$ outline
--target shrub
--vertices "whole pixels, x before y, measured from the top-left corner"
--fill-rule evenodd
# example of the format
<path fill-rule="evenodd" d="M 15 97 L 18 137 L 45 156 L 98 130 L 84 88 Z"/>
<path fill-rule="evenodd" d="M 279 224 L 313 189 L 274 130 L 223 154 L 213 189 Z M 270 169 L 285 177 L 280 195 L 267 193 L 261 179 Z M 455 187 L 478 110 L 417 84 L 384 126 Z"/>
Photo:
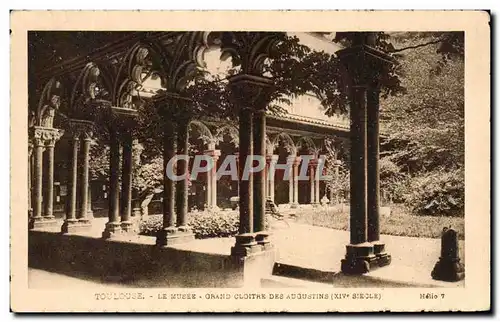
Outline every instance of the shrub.
<path fill-rule="evenodd" d="M 411 208 L 413 213 L 417 215 L 446 216 L 458 216 L 462 217 L 464 214 L 464 196 L 465 198 L 463 170 L 454 170 L 448 172 L 440 171 L 431 173 L 413 178 L 411 184 L 411 189 L 406 196 L 406 203 Z"/>
<path fill-rule="evenodd" d="M 211 212 L 206 211 L 204 212 L 193 212 L 188 214 L 188 224 L 191 228 L 197 239 L 220 237 L 230 237 L 235 235 L 238 233 L 239 221 L 239 216 L 237 212 L 231 211 L 227 211 Z M 158 231 L 162 229 L 162 215 L 153 215 L 141 222 L 140 231 L 141 235 L 155 236 Z"/>

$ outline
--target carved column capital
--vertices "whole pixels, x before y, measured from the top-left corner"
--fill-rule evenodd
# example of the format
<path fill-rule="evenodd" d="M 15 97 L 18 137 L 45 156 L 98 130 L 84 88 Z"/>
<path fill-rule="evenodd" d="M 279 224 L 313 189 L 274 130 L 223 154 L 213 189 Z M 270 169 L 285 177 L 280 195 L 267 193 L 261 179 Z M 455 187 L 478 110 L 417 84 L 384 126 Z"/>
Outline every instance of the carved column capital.
<path fill-rule="evenodd" d="M 31 129 L 31 136 L 32 140 L 36 146 L 54 146 L 57 141 L 63 136 L 64 130 L 52 128 L 42 127 L 36 126 Z"/>
<path fill-rule="evenodd" d="M 272 79 L 262 76 L 258 76 L 246 74 L 238 74 L 228 78 L 231 91 L 231 98 L 242 108 L 250 109 L 254 112 L 265 112 L 267 106 L 271 99 L 271 95 L 274 89 Z"/>

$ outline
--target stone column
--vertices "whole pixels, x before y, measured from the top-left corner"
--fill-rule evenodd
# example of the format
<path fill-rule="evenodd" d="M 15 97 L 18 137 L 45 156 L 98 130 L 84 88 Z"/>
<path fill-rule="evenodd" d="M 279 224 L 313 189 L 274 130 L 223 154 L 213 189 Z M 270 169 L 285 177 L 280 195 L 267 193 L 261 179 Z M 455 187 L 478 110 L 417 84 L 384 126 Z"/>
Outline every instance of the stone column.
<path fill-rule="evenodd" d="M 268 178 L 267 176 L 268 184 L 268 189 L 267 194 L 270 200 L 273 202 L 275 201 L 275 166 L 278 160 L 279 156 L 277 155 L 269 155 L 268 158 Z"/>
<path fill-rule="evenodd" d="M 47 169 L 44 191 L 43 197 L 44 209 L 44 220 L 54 220 L 53 211 L 54 187 L 54 152 L 55 142 L 51 140 L 51 141 L 46 142 L 45 149 L 47 164 L 46 171 Z"/>
<path fill-rule="evenodd" d="M 320 187 L 320 174 L 319 172 L 321 168 L 319 165 L 317 165 L 314 170 L 314 174 L 315 190 L 315 203 L 316 205 L 320 205 L 321 204 Z M 319 161 L 317 162 L 322 162 L 320 161 Z"/>
<path fill-rule="evenodd" d="M 294 208 L 298 207 L 298 173 L 300 162 L 300 157 L 296 157 L 296 158 L 293 164 L 293 176 L 294 188 L 293 186 L 294 196 L 293 206 Z"/>
<path fill-rule="evenodd" d="M 83 138 L 82 142 L 81 157 L 82 162 L 81 166 L 82 168 L 81 172 L 80 185 L 80 210 L 78 218 L 81 224 L 86 225 L 90 225 L 90 221 L 87 217 L 88 207 L 89 199 L 88 201 L 89 179 L 89 163 L 91 138 L 92 132 L 87 131 L 82 134 Z"/>
<path fill-rule="evenodd" d="M 374 208 L 372 203 L 375 197 L 368 197 L 368 185 L 373 185 L 373 180 L 368 178 L 368 162 L 372 163 L 372 159 L 368 160 L 367 143 L 373 144 L 373 130 L 368 131 L 368 122 L 374 120 L 374 115 L 366 115 L 375 111 L 369 111 L 374 104 L 374 98 L 372 90 L 378 86 L 380 74 L 388 71 L 386 67 L 392 63 L 391 57 L 375 49 L 375 35 L 370 32 L 360 32 L 351 34 L 353 41 L 353 46 L 337 52 L 339 59 L 344 66 L 344 70 L 350 93 L 350 112 L 351 124 L 350 128 L 351 140 L 350 181 L 350 244 L 346 246 L 346 255 L 342 262 L 341 268 L 344 273 L 351 274 L 362 274 L 379 265 L 380 261 L 374 254 L 374 245 L 369 242 L 368 225 L 368 209 Z M 375 154 L 371 147 L 371 154 Z M 369 222 L 373 225 L 372 218 Z"/>
<path fill-rule="evenodd" d="M 253 183 L 253 193 L 254 215 L 254 232 L 260 232 L 265 230 L 266 200 L 266 170 L 262 170 L 252 174 L 254 182 Z M 254 156 L 260 160 L 260 162 L 266 162 L 266 139 L 265 141 L 266 124 L 265 105 L 264 108 L 256 110 L 253 115 L 253 150 Z"/>
<path fill-rule="evenodd" d="M 250 174 L 248 178 L 243 177 L 248 158 L 252 158 L 254 146 L 258 149 L 257 154 L 261 156 L 265 156 L 265 117 L 262 111 L 266 109 L 268 101 L 268 90 L 272 84 L 271 80 L 264 77 L 245 74 L 239 74 L 229 77 L 229 83 L 232 97 L 239 111 L 239 159 L 240 163 L 239 174 L 239 204 L 240 220 L 239 235 L 236 236 L 236 244 L 231 250 L 232 254 L 238 256 L 246 256 L 256 251 L 262 250 L 264 245 L 268 245 L 269 241 L 267 240 L 268 234 L 263 232 L 255 234 L 255 229 L 262 229 L 265 210 L 265 187 L 264 172 L 260 173 Z M 253 187 L 253 176 L 257 177 L 258 193 Z M 256 222 L 254 220 L 254 206 L 258 206 Z M 253 112 L 262 113 L 254 118 Z M 252 195 L 257 192 L 258 198 Z M 259 124 L 254 125 L 254 121 Z M 259 133 L 254 133 L 255 129 Z M 257 228 L 253 225 L 257 223 Z"/>
<path fill-rule="evenodd" d="M 28 218 L 30 218 L 33 216 L 32 195 L 32 166 L 33 160 L 32 156 L 33 152 L 33 147 L 34 149 L 33 143 L 31 139 L 29 139 L 28 146 Z"/>
<path fill-rule="evenodd" d="M 77 188 L 78 166 L 78 147 L 80 143 L 79 136 L 75 134 L 72 139 L 72 151 L 71 158 L 72 162 L 70 175 L 69 188 L 69 192 L 67 209 L 66 218 L 61 229 L 62 233 L 68 233 L 73 231 L 79 226 L 76 218 L 77 196 Z"/>
<path fill-rule="evenodd" d="M 109 203 L 108 222 L 103 233 L 103 238 L 109 238 L 117 235 L 121 233 L 120 214 L 120 207 L 119 203 L 120 195 L 119 176 L 120 167 L 120 148 L 119 135 L 113 128 L 110 132 L 110 167 L 109 190 Z"/>
<path fill-rule="evenodd" d="M 185 178 L 177 182 L 177 191 L 178 195 L 177 202 L 177 222 L 178 230 L 183 232 L 189 230 L 187 225 L 188 205 L 188 194 L 189 186 L 188 188 L 189 174 L 189 161 L 182 159 L 177 159 L 177 175 L 182 176 L 184 174 Z M 188 155 L 189 151 L 188 132 L 189 121 L 185 121 L 178 124 L 177 143 L 177 151 L 178 155 Z"/>
<path fill-rule="evenodd" d="M 253 140 L 252 111 L 245 107 L 240 108 L 239 125 L 239 155 L 238 155 L 240 167 L 239 168 L 239 202 L 240 220 L 239 233 L 244 234 L 253 232 L 253 198 L 252 194 L 253 188 L 253 175 L 250 173 L 248 178 L 242 178 L 247 164 L 247 159 L 252 157 L 253 153 L 253 145 L 252 147 Z"/>
<path fill-rule="evenodd" d="M 315 203 L 315 199 L 316 201 L 315 194 L 316 190 L 315 189 L 315 179 L 314 175 L 315 171 L 313 163 L 313 162 L 311 159 L 309 166 L 309 171 L 310 189 L 310 202 L 313 206 Z"/>
<path fill-rule="evenodd" d="M 163 152 L 164 183 L 163 200 L 163 226 L 162 230 L 158 232 L 156 244 L 161 245 L 169 245 L 175 240 L 174 236 L 177 231 L 176 222 L 177 224 L 177 218 L 175 210 L 175 181 L 173 181 L 169 173 L 170 169 L 167 169 L 168 162 L 176 156 L 176 142 L 177 140 L 173 122 L 166 121 L 164 125 Z M 176 170 L 176 164 L 173 164 L 171 171 L 175 174 Z"/>
<path fill-rule="evenodd" d="M 380 195 L 379 197 L 380 185 L 379 158 L 380 149 L 379 134 L 379 89 L 375 88 L 370 88 L 367 93 L 367 159 L 368 163 L 367 172 L 367 198 L 368 206 L 367 210 L 368 236 L 368 241 L 372 243 L 374 247 L 374 252 L 378 259 L 378 266 L 384 266 L 390 264 L 391 258 L 385 250 L 385 244 L 380 239 Z"/>
<path fill-rule="evenodd" d="M 207 178 L 206 191 L 207 208 L 214 210 L 218 209 L 217 202 L 217 181 L 216 172 L 217 162 L 219 157 L 221 153 L 220 150 L 216 150 L 214 145 L 210 143 L 209 149 L 204 151 L 204 154 L 211 157 L 212 159 L 213 168 L 206 173 Z"/>
<path fill-rule="evenodd" d="M 34 139 L 34 163 L 35 167 L 34 180 L 34 189 L 33 212 L 33 216 L 30 220 L 35 223 L 42 221 L 42 194 L 43 172 L 43 152 L 44 144 L 42 139 Z"/>
<path fill-rule="evenodd" d="M 292 156 L 287 157 L 287 167 L 289 170 L 289 205 L 291 209 L 295 206 L 294 201 L 294 176 L 293 165 L 297 156 L 294 155 Z"/>
<path fill-rule="evenodd" d="M 121 202 L 121 230 L 124 232 L 133 232 L 133 224 L 131 220 L 132 206 L 132 180 L 133 170 L 132 147 L 132 137 L 130 133 L 126 133 L 128 134 L 124 134 L 123 143 L 122 175 Z"/>

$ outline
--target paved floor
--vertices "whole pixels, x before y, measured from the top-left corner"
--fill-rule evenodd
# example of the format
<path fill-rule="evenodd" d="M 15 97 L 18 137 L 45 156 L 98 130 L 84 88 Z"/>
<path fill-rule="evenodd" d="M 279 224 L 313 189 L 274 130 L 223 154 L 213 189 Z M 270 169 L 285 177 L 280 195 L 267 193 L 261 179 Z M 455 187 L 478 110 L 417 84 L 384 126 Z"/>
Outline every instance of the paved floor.
<path fill-rule="evenodd" d="M 271 238 L 278 250 L 278 258 L 280 263 L 336 273 L 340 271 L 340 261 L 345 255 L 345 246 L 349 240 L 349 232 L 282 221 L 273 220 L 271 224 L 273 234 Z M 431 279 L 430 273 L 440 254 L 440 239 L 406 237 L 383 235 L 381 239 L 386 243 L 386 248 L 392 256 L 392 262 L 390 266 L 369 273 L 365 279 L 345 277 L 336 280 L 337 286 L 355 286 L 357 282 L 364 286 L 367 278 L 376 283 L 384 280 L 399 281 L 403 283 L 417 283 L 421 285 L 438 286 L 464 286 L 463 282 L 453 283 L 438 282 Z M 29 276 L 30 286 L 36 287 L 72 285 L 70 287 L 91 287 L 101 284 L 84 278 L 80 279 L 34 269 L 29 269 Z M 230 249 L 234 244 L 234 238 L 215 238 L 206 240 L 196 240 L 188 244 L 175 246 L 180 249 L 211 253 L 225 254 L 229 255 Z M 106 222 L 106 218 L 96 218 L 94 222 L 94 230 L 87 235 L 99 237 Z M 142 236 L 136 240 L 141 243 L 154 244 L 154 238 Z M 464 242 L 460 241 L 462 259 L 464 262 Z"/>

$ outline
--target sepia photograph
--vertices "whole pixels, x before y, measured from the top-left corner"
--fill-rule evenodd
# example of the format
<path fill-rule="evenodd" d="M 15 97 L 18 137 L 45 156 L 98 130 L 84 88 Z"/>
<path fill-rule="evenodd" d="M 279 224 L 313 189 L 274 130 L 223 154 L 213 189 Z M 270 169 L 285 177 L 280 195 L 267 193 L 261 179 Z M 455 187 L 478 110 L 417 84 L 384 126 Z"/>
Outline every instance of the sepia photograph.
<path fill-rule="evenodd" d="M 237 19 L 228 19 L 232 24 L 177 26 L 139 27 L 134 23 L 113 29 L 110 19 L 127 13 L 59 12 L 50 17 L 53 26 L 30 26 L 27 19 L 47 12 L 13 12 L 12 17 L 12 51 L 20 50 L 11 71 L 13 85 L 25 94 L 12 115 L 11 141 L 12 149 L 12 182 L 20 192 L 11 208 L 11 293 L 15 283 L 23 287 L 11 295 L 11 307 L 15 312 L 72 311 L 203 311 L 207 312 L 336 311 L 488 310 L 489 306 L 489 143 L 480 139 L 489 139 L 489 15 L 485 12 L 443 12 L 445 19 L 431 18 L 421 27 L 395 19 L 394 27 L 377 26 L 383 12 L 359 12 L 376 21 L 371 27 L 354 27 L 352 12 L 336 12 L 334 17 L 345 16 L 351 25 L 305 24 L 290 29 L 290 22 L 301 13 L 278 15 L 273 26 L 259 25 L 259 12 L 238 27 Z M 470 47 L 468 29 L 473 21 L 481 26 L 474 40 L 488 50 Z M 180 17 L 181 12 L 155 12 L 156 17 Z M 406 12 L 422 21 L 432 13 Z M 310 12 L 302 12 L 304 19 L 325 19 Z M 482 89 L 471 95 L 467 88 L 474 82 Z M 84 26 L 87 16 L 104 23 Z M 478 79 L 473 81 L 465 66 L 472 66 Z M 134 17 L 146 21 L 148 12 L 136 12 Z M 20 304 L 21 297 L 34 296 L 34 300 Z M 453 21 L 450 27 L 441 27 L 438 22 Z M 214 12 L 231 18 L 231 13 Z"/>

